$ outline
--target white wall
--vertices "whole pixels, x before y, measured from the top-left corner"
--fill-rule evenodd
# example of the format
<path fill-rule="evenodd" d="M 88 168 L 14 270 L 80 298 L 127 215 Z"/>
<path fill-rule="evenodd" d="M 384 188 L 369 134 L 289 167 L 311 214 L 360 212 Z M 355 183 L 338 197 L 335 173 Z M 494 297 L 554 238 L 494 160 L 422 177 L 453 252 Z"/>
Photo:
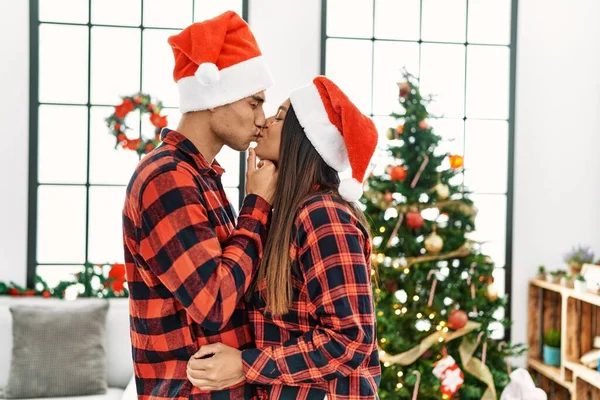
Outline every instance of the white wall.
<path fill-rule="evenodd" d="M 587 243 L 600 253 L 600 25 L 596 22 L 600 11 L 600 3 L 596 0 L 521 0 L 519 4 L 517 65 L 516 138 L 513 281 L 512 298 L 513 340 L 525 342 L 527 323 L 527 281 L 534 275 L 539 264 L 544 264 L 551 269 L 563 267 L 562 256 L 572 244 Z"/>
<path fill-rule="evenodd" d="M 267 103 L 264 108 L 267 113 L 273 113 L 282 101 L 286 99 L 292 90 L 309 83 L 320 72 L 321 0 L 250 0 L 249 17 L 249 23 L 252 29 L 271 70 L 275 83 L 272 89 L 267 92 Z"/>
<path fill-rule="evenodd" d="M 0 12 L 2 22 L 0 26 L 0 50 L 5 57 L 0 64 L 0 120 L 2 124 L 2 143 L 0 147 L 0 169 L 2 177 L 0 185 L 0 281 L 13 281 L 24 285 L 26 276 L 27 223 L 28 189 L 28 158 L 29 56 L 29 1 L 0 0 Z"/>

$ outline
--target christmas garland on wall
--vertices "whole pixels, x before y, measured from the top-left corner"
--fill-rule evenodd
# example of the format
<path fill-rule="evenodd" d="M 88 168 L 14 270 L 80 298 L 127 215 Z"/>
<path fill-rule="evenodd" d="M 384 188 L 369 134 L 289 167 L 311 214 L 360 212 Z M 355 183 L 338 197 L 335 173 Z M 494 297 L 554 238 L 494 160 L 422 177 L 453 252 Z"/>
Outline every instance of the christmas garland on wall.
<path fill-rule="evenodd" d="M 56 286 L 50 287 L 46 281 L 38 275 L 35 279 L 35 283 L 33 288 L 29 288 L 18 285 L 13 282 L 5 283 L 0 281 L 0 295 L 7 295 L 17 297 L 42 297 L 46 298 L 73 299 L 78 297 L 95 298 L 109 298 L 128 297 L 129 293 L 126 287 L 125 268 L 125 264 L 98 264 L 96 265 L 87 263 L 83 272 L 75 274 L 72 279 L 59 282 Z"/>

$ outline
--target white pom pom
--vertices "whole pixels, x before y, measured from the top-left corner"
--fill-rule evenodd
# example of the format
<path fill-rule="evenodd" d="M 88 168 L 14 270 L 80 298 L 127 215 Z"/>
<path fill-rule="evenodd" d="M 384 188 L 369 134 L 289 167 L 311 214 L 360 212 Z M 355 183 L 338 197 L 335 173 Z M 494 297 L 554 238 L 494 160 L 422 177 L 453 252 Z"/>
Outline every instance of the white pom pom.
<path fill-rule="evenodd" d="M 345 179 L 340 182 L 338 190 L 342 198 L 347 201 L 352 202 L 359 200 L 363 193 L 362 184 L 354 179 Z"/>
<path fill-rule="evenodd" d="M 200 83 L 206 86 L 210 86 L 220 81 L 220 73 L 217 66 L 213 63 L 203 63 L 199 65 L 199 66 L 195 74 L 196 77 Z"/>

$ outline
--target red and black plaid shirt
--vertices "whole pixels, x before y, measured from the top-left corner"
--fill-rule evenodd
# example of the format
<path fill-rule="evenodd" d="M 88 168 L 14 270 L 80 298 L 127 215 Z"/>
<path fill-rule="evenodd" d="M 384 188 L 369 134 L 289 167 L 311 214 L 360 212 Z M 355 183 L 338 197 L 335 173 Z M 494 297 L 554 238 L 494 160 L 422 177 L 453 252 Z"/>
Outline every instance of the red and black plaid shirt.
<path fill-rule="evenodd" d="M 123 214 L 124 245 L 127 277 L 130 294 L 130 318 L 134 368 L 139 399 L 252 399 L 256 388 L 245 383 L 221 392 L 204 393 L 190 383 L 186 374 L 187 361 L 202 345 L 219 342 L 241 349 L 254 347 L 246 308 L 242 300 L 262 256 L 270 205 L 258 196 L 246 196 L 236 226 L 234 211 L 227 199 L 221 183 L 222 168 L 215 162 L 210 166 L 193 144 L 177 131 L 163 130 L 163 144 L 140 162 L 129 184 Z"/>
<path fill-rule="evenodd" d="M 270 399 L 323 399 L 325 395 L 331 400 L 352 400 L 375 399 L 381 373 L 376 338 L 376 324 L 371 283 L 370 256 L 371 249 L 367 231 L 353 215 L 346 203 L 330 195 L 317 195 L 300 208 L 294 228 L 292 249 L 293 265 L 293 302 L 288 313 L 282 316 L 274 316 L 265 311 L 265 302 L 260 294 L 265 288 L 265 282 L 259 282 L 248 306 L 257 348 L 243 351 L 244 371 L 248 382 L 265 385 L 266 397 Z"/>

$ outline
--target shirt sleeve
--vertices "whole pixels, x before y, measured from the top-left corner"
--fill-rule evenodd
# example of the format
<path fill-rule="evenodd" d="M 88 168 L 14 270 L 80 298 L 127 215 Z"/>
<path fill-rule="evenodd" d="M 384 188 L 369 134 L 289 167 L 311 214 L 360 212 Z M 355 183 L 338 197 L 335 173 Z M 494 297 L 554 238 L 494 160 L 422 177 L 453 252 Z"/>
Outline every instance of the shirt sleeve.
<path fill-rule="evenodd" d="M 257 349 L 244 350 L 242 355 L 247 382 L 267 385 L 280 384 L 291 385 L 303 383 L 318 383 L 346 376 L 359 367 L 372 352 L 376 338 L 374 309 L 369 265 L 365 251 L 365 235 L 352 220 L 352 216 L 339 205 L 324 204 L 301 214 L 298 231 L 299 243 L 297 258 L 303 272 L 312 309 L 319 319 L 319 327 L 281 345 Z"/>
<path fill-rule="evenodd" d="M 225 210 L 208 210 L 201 200 L 201 192 L 191 173 L 181 168 L 160 173 L 148 182 L 141 196 L 141 228 L 139 232 L 140 255 L 150 271 L 159 281 L 185 308 L 193 320 L 208 330 L 218 330 L 226 325 L 250 284 L 262 256 L 264 242 L 266 238 L 266 225 L 271 206 L 263 199 L 255 195 L 249 195 L 244 200 L 236 226 L 226 245 L 222 246 L 209 219 L 209 213 L 216 213 Z"/>

